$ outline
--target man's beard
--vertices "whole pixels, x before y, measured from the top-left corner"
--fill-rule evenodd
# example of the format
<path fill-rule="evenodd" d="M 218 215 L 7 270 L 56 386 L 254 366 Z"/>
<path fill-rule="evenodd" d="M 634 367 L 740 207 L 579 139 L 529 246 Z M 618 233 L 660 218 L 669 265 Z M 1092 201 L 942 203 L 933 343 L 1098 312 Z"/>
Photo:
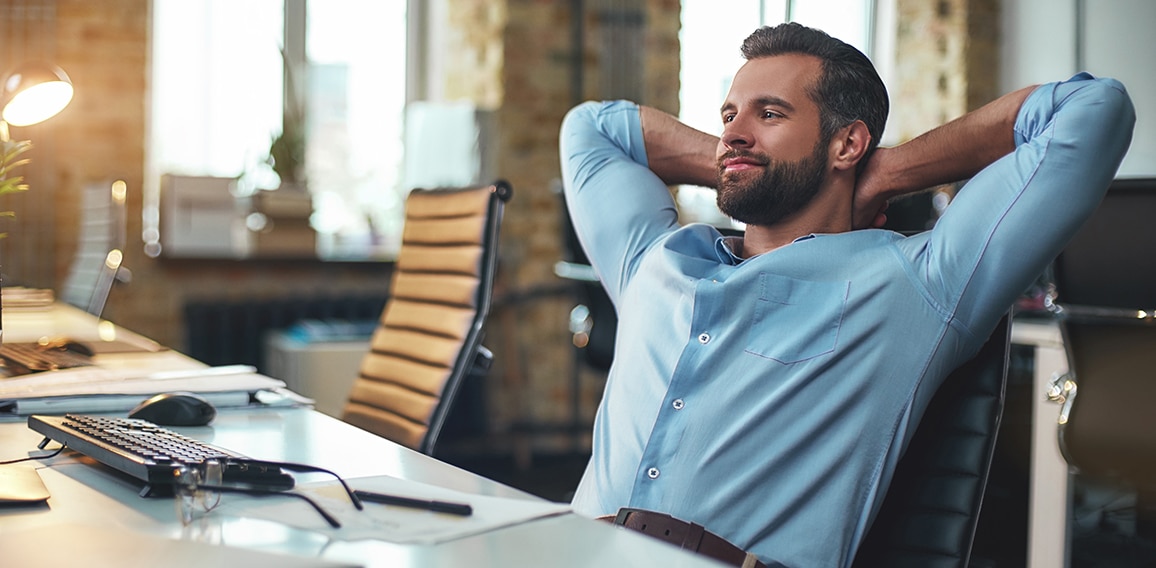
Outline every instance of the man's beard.
<path fill-rule="evenodd" d="M 799 211 L 815 197 L 821 188 L 826 168 L 826 143 L 819 141 L 811 155 L 794 162 L 773 161 L 767 154 L 757 154 L 733 149 L 728 151 L 719 159 L 717 193 L 717 204 L 720 211 L 736 220 L 749 225 L 770 226 Z M 743 173 L 727 174 L 723 165 L 724 159 L 742 157 L 755 160 L 765 167 L 756 180 L 742 180 Z"/>

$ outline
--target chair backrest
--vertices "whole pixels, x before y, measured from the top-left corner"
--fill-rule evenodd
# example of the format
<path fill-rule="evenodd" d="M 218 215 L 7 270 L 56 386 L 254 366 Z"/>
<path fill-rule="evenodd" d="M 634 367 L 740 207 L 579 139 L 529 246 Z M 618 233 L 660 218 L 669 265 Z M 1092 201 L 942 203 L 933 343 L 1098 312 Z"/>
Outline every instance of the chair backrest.
<path fill-rule="evenodd" d="M 502 180 L 491 185 L 459 189 L 413 190 L 407 198 L 402 241 L 388 300 L 343 412 L 342 420 L 430 455 L 461 382 L 479 365 L 489 365 L 489 352 L 480 345 L 483 325 L 489 311 L 496 268 L 499 230 L 504 205 L 512 195 L 512 187 Z"/>
<path fill-rule="evenodd" d="M 1124 483 L 1146 492 L 1156 490 L 1156 431 L 1149 420 L 1150 402 L 1156 395 L 1156 381 L 1152 380 L 1151 354 L 1156 350 L 1156 224 L 1150 221 L 1151 212 L 1156 210 L 1156 179 L 1115 180 L 1096 212 L 1073 238 L 1053 264 L 1054 308 L 1058 315 L 1070 371 L 1059 384 L 1068 386 L 1058 425 L 1059 447 L 1066 461 L 1083 474 Z"/>
<path fill-rule="evenodd" d="M 1003 410 L 1010 342 L 1010 318 L 1006 315 L 977 354 L 950 374 L 933 398 L 899 464 L 874 523 L 859 548 L 853 565 L 858 568 L 883 567 L 940 568 L 968 566 Z"/>
<path fill-rule="evenodd" d="M 81 194 L 81 221 L 76 252 L 68 274 L 61 288 L 60 299 L 66 303 L 82 309 L 95 316 L 101 315 L 114 283 L 118 278 L 124 280 L 128 272 L 121 264 L 126 240 L 125 187 L 123 180 L 110 183 L 92 183 L 83 188 Z"/>

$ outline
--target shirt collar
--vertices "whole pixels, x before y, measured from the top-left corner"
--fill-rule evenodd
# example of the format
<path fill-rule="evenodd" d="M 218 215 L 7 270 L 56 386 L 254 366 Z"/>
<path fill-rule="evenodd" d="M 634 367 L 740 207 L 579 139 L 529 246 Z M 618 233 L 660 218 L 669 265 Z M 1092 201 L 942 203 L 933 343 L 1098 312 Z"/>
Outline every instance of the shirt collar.
<path fill-rule="evenodd" d="M 716 253 L 720 262 L 731 265 L 737 265 L 745 260 L 734 253 L 734 248 L 741 246 L 742 237 L 734 236 L 719 236 L 715 242 Z"/>
<path fill-rule="evenodd" d="M 741 247 L 742 237 L 738 236 L 724 236 L 717 237 L 715 244 L 715 248 L 720 262 L 732 265 L 737 265 L 741 263 L 746 259 L 739 256 L 734 252 L 735 249 Z M 812 233 L 797 238 L 792 243 L 797 243 L 801 241 L 808 240 L 816 237 L 816 234 Z"/>

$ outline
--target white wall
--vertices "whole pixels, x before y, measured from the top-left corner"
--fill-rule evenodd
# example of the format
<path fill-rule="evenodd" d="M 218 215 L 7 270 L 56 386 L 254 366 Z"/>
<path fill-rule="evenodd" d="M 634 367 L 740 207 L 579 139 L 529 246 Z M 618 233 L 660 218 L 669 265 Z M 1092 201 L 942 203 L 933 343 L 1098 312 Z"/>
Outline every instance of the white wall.
<path fill-rule="evenodd" d="M 1085 68 L 1095 74 L 1114 77 L 1124 83 L 1132 97 L 1137 111 L 1137 121 L 1132 145 L 1121 167 L 1120 177 L 1156 177 L 1156 3 L 1151 0 L 1084 0 L 1086 17 Z"/>
<path fill-rule="evenodd" d="M 1119 177 L 1156 177 L 1156 40 L 1156 3 L 1151 0 L 1004 0 L 1000 79 L 1001 90 L 1006 92 L 1025 85 L 1063 79 L 1083 69 L 1099 76 L 1109 76 L 1119 79 L 1129 90 L 1137 111 L 1137 121 L 1132 145 L 1119 171 Z"/>
<path fill-rule="evenodd" d="M 1052 81 L 1068 77 L 1076 72 L 1076 0 L 1003 0 L 1000 82 L 1001 92 L 1010 92 L 1026 85 Z"/>

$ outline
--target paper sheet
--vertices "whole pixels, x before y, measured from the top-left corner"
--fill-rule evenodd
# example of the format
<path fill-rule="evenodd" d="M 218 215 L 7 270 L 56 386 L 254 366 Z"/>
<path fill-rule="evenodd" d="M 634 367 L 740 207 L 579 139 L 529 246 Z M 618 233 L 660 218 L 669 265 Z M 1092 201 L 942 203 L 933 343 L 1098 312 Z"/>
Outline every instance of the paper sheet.
<path fill-rule="evenodd" d="M 502 498 L 471 494 L 387 476 L 346 480 L 352 488 L 408 497 L 470 504 L 474 513 L 466 517 L 367 502 L 363 511 L 356 510 L 339 484 L 332 482 L 300 485 L 295 491 L 307 494 L 341 522 L 342 528 L 332 529 L 306 502 L 290 497 L 252 498 L 229 494 L 213 514 L 225 514 L 272 521 L 322 533 L 333 539 L 349 541 L 371 539 L 400 543 L 434 544 L 478 534 L 544 517 L 570 513 L 570 505 L 540 500 Z"/>
<path fill-rule="evenodd" d="M 311 400 L 289 391 L 283 381 L 257 373 L 247 366 L 218 367 L 139 375 L 93 366 L 38 373 L 0 380 L 0 414 L 19 415 L 42 413 L 47 414 L 128 411 L 149 396 L 164 392 L 193 392 L 201 395 L 219 408 L 246 406 L 253 402 L 251 393 L 261 393 L 257 403 L 267 406 L 287 406 L 311 404 Z"/>
<path fill-rule="evenodd" d="M 255 372 L 250 368 L 237 368 L 235 372 L 221 372 L 214 367 L 182 373 L 176 376 L 159 374 L 155 375 L 135 376 L 93 366 L 55 371 L 49 371 L 0 380 L 0 399 L 11 400 L 17 399 L 91 395 L 124 394 L 138 394 L 149 395 L 161 392 L 186 391 L 199 392 L 251 391 L 284 387 L 284 382 Z"/>

